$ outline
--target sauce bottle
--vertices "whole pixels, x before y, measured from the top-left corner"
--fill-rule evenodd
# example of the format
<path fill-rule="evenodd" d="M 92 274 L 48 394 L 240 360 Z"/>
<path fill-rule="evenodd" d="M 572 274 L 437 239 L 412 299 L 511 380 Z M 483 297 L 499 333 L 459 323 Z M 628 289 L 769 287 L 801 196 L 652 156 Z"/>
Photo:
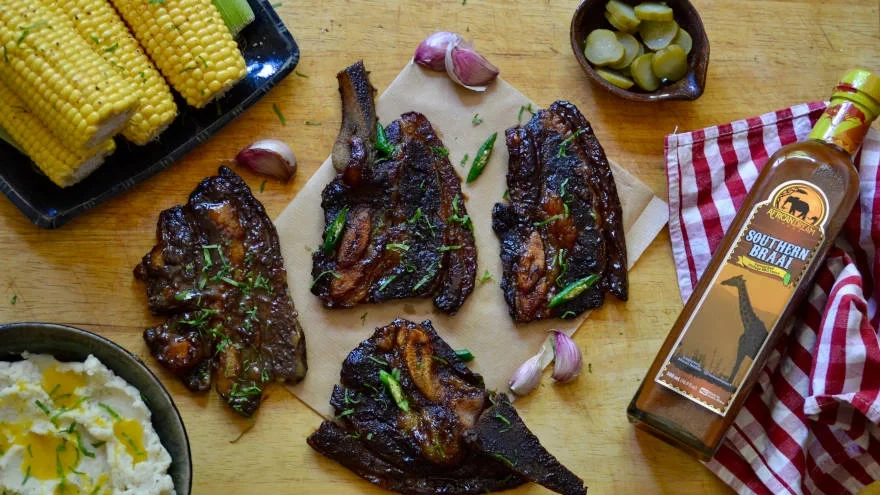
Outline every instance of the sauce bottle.
<path fill-rule="evenodd" d="M 859 191 L 858 173 L 851 160 L 880 109 L 880 78 L 864 70 L 852 70 L 839 81 L 829 105 L 805 141 L 785 146 L 770 157 L 642 382 L 627 411 L 630 422 L 705 461 L 712 457 L 747 397 L 778 338 L 782 336 L 792 316 L 857 199 Z"/>

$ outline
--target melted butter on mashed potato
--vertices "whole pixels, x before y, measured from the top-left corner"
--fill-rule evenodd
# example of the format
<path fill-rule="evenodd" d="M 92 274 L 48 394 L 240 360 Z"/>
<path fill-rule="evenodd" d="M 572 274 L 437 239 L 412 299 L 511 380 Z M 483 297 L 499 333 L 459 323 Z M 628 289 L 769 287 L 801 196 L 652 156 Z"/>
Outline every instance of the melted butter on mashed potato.
<path fill-rule="evenodd" d="M 20 362 L 0 362 L 0 488 L 3 494 L 107 495 L 112 494 L 174 494 L 173 482 L 167 473 L 171 460 L 151 424 L 151 416 L 138 391 L 91 355 L 84 362 L 62 363 L 48 355 L 25 355 Z"/>

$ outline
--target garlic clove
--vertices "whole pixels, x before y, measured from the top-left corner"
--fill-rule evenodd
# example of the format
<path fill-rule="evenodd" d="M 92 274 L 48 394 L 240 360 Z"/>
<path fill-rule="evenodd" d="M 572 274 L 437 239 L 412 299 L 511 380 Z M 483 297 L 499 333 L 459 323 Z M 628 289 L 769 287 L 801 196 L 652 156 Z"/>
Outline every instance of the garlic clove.
<path fill-rule="evenodd" d="M 448 45 L 461 39 L 459 35 L 455 33 L 447 31 L 439 31 L 432 34 L 420 43 L 415 52 L 414 57 L 415 63 L 433 70 L 442 72 L 446 70 L 445 59 Z"/>
<path fill-rule="evenodd" d="M 250 169 L 259 174 L 266 175 L 287 182 L 296 172 L 296 158 L 291 148 L 285 143 L 278 140 L 269 139 L 256 141 L 239 152 L 235 158 L 235 162 Z"/>
<path fill-rule="evenodd" d="M 448 44 L 445 56 L 445 65 L 447 73 L 452 80 L 469 89 L 476 91 L 485 91 L 487 87 L 499 74 L 499 70 L 484 57 L 475 51 L 470 45 L 460 39 Z"/>
<path fill-rule="evenodd" d="M 571 381 L 579 375 L 582 367 L 582 355 L 580 350 L 576 343 L 564 332 L 557 330 L 551 330 L 552 334 L 554 352 L 555 356 L 554 361 L 554 367 L 552 378 L 557 381 L 562 383 L 566 383 Z"/>
<path fill-rule="evenodd" d="M 515 394 L 519 396 L 524 396 L 531 392 L 539 384 L 542 372 L 550 363 L 553 359 L 553 345 L 552 336 L 546 339 L 538 353 L 527 360 L 514 372 L 509 382 L 510 389 Z"/>

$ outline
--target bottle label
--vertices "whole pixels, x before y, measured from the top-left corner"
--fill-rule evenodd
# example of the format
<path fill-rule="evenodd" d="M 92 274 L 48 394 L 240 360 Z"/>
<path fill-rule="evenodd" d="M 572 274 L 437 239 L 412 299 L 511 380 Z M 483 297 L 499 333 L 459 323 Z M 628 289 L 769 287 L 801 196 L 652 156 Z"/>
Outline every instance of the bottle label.
<path fill-rule="evenodd" d="M 867 115 L 860 106 L 853 102 L 840 98 L 832 98 L 831 103 L 822 114 L 808 137 L 825 141 L 837 145 L 851 155 L 855 154 L 871 126 L 873 119 Z"/>
<path fill-rule="evenodd" d="M 776 188 L 767 200 L 756 205 L 733 245 L 691 314 L 655 379 L 660 384 L 723 416 L 738 394 L 740 386 L 752 370 L 755 361 L 762 352 L 770 332 L 775 329 L 797 286 L 813 261 L 814 255 L 824 238 L 828 209 L 828 201 L 823 191 L 809 182 L 797 180 L 784 183 Z"/>

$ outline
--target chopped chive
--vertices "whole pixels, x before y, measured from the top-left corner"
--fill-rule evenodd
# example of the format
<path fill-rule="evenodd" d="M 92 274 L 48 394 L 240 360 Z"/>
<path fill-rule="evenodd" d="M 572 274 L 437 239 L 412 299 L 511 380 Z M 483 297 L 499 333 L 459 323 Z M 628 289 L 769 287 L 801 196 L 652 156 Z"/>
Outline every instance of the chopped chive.
<path fill-rule="evenodd" d="M 493 279 L 493 277 L 491 273 L 487 270 L 486 269 L 484 273 L 481 277 L 479 281 L 480 283 L 484 283 L 488 281 Z"/>
<path fill-rule="evenodd" d="M 507 464 L 512 467 L 516 465 L 512 462 L 506 457 L 500 454 L 496 453 L 492 453 L 491 455 L 497 459 L 501 460 Z"/>
<path fill-rule="evenodd" d="M 567 178 L 561 183 L 560 188 L 560 198 L 564 198 L 566 194 L 566 187 L 570 180 L 570 178 Z"/>
<path fill-rule="evenodd" d="M 42 412 L 48 416 L 51 416 L 51 413 L 49 409 L 39 400 L 35 400 L 35 404 Z"/>
<path fill-rule="evenodd" d="M 431 147 L 432 152 L 444 157 L 448 157 L 449 155 L 449 150 L 444 147 Z"/>
<path fill-rule="evenodd" d="M 441 246 L 436 249 L 437 252 L 443 252 L 462 249 L 461 248 L 464 246 L 460 245 L 449 245 L 451 246 L 443 245 L 445 246 Z"/>
<path fill-rule="evenodd" d="M 164 4 L 165 2 L 165 0 L 149 0 L 148 3 L 151 4 Z"/>
<path fill-rule="evenodd" d="M 321 272 L 315 279 L 310 286 L 310 289 L 314 288 L 314 287 L 318 282 L 321 278 L 328 274 L 333 276 L 335 278 L 340 278 L 341 276 L 334 271 L 332 270 L 326 270 L 328 271 Z"/>
<path fill-rule="evenodd" d="M 415 292 L 424 285 L 428 283 L 435 277 L 440 265 L 438 263 L 433 266 L 423 278 L 413 287 L 412 291 Z"/>
<path fill-rule="evenodd" d="M 362 322 L 362 326 L 365 325 L 366 320 L 368 313 L 369 312 L 364 312 L 361 316 L 360 318 Z"/>
<path fill-rule="evenodd" d="M 335 416 L 335 419 L 340 419 L 346 416 L 352 415 L 355 411 L 353 408 L 349 408 L 344 410 L 339 414 Z"/>
<path fill-rule="evenodd" d="M 460 166 L 465 166 L 467 161 L 468 161 L 469 155 L 467 152 L 463 157 L 460 163 Z"/>
<path fill-rule="evenodd" d="M 122 431 L 122 435 L 126 441 L 132 448 L 136 456 L 143 457 L 147 455 L 138 449 L 136 444 L 132 438 L 126 433 Z"/>
<path fill-rule="evenodd" d="M 400 251 L 407 251 L 411 248 L 406 244 L 398 243 L 389 243 L 386 247 L 391 250 Z"/>
<path fill-rule="evenodd" d="M 385 290 L 387 286 L 391 283 L 397 278 L 397 274 L 394 274 L 386 278 L 379 286 L 377 290 L 381 292 Z"/>
<path fill-rule="evenodd" d="M 112 45 L 104 49 L 105 52 L 110 53 L 114 52 L 119 47 L 119 43 L 117 42 Z"/>
<path fill-rule="evenodd" d="M 105 410 L 113 419 L 117 420 L 117 421 L 122 419 L 121 417 L 116 411 L 106 404 L 102 402 L 98 402 L 98 406 Z"/>
<path fill-rule="evenodd" d="M 295 74 L 298 76 L 304 78 L 309 78 L 309 76 L 297 70 L 296 69 Z"/>
<path fill-rule="evenodd" d="M 52 29 L 48 22 L 45 21 L 38 23 L 22 28 L 22 34 L 18 39 L 16 44 L 20 45 L 23 40 L 33 31 L 40 28 L 44 27 L 48 27 Z"/>
<path fill-rule="evenodd" d="M 21 484 L 21 486 L 23 486 L 28 482 L 31 477 L 31 465 L 29 464 L 26 469 L 26 472 Z M 28 451 L 30 454 L 30 445 L 28 445 Z"/>
<path fill-rule="evenodd" d="M 368 356 L 369 359 L 377 363 L 378 364 L 385 366 L 387 366 L 390 364 L 389 363 L 374 356 Z"/>
<path fill-rule="evenodd" d="M 272 106 L 274 112 L 284 127 L 285 125 L 286 127 L 286 119 L 277 105 L 277 104 L 273 103 Z"/>
<path fill-rule="evenodd" d="M 434 360 L 448 365 L 449 364 L 448 361 L 443 358 L 432 354 L 429 357 Z"/>
<path fill-rule="evenodd" d="M 479 117 L 479 114 L 475 114 L 472 119 L 472 124 L 475 126 L 479 125 L 484 121 L 483 119 Z"/>
<path fill-rule="evenodd" d="M 569 143 L 575 139 L 580 135 L 587 129 L 581 128 L 563 140 L 560 144 L 559 149 L 556 156 L 557 158 L 564 157 L 568 157 L 566 150 Z"/>
<path fill-rule="evenodd" d="M 100 39 L 93 35 L 90 35 L 89 38 L 96 44 L 100 44 Z"/>
<path fill-rule="evenodd" d="M 502 197 L 503 199 L 508 200 L 509 200 L 509 189 L 506 189 Z"/>
<path fill-rule="evenodd" d="M 527 105 L 521 106 L 518 115 L 518 122 L 522 122 L 521 121 L 524 111 L 528 111 L 530 114 L 534 115 L 535 112 L 533 111 L 531 103 Z"/>
<path fill-rule="evenodd" d="M 194 66 L 188 66 L 183 68 L 180 72 L 181 74 L 193 71 L 197 68 L 197 65 L 192 65 Z"/>
<path fill-rule="evenodd" d="M 17 302 L 18 297 L 17 295 L 13 295 L 10 300 L 10 304 L 13 305 L 15 305 Z"/>
<path fill-rule="evenodd" d="M 262 194 L 265 190 L 265 188 L 267 181 L 267 180 L 263 180 L 260 186 L 260 191 Z"/>
<path fill-rule="evenodd" d="M 560 318 L 563 319 L 567 319 L 575 317 L 577 314 L 573 311 L 567 311 L 561 315 Z"/>
<path fill-rule="evenodd" d="M 509 426 L 511 425 L 511 421 L 503 415 L 499 413 L 496 413 L 495 416 L 497 418 Z"/>
<path fill-rule="evenodd" d="M 281 6 L 282 6 L 283 2 L 276 2 L 271 4 L 272 8 L 277 8 Z M 298 75 L 300 74 L 298 73 L 297 73 Z M 307 77 L 309 76 L 304 76 Z"/>
<path fill-rule="evenodd" d="M 536 227 L 541 227 L 560 219 L 564 218 L 564 214 L 556 214 L 542 221 L 532 223 Z"/>

